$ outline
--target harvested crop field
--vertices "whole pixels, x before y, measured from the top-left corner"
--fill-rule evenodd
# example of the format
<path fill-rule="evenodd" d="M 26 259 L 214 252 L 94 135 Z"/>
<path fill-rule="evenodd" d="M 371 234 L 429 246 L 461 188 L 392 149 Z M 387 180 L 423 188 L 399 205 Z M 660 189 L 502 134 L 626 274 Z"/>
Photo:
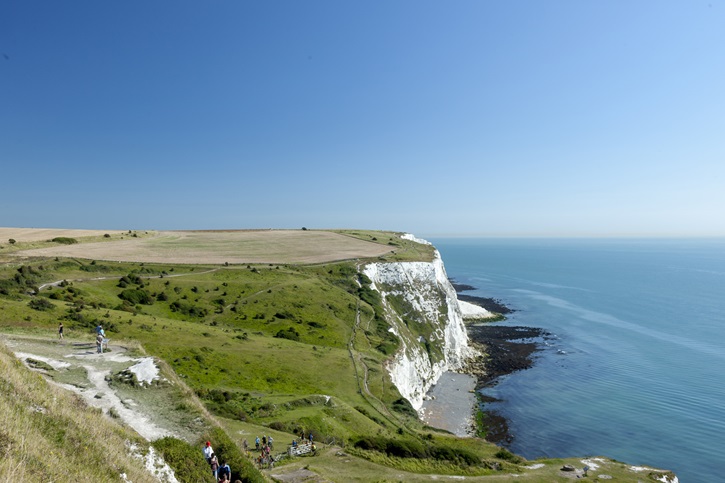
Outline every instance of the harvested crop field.
<path fill-rule="evenodd" d="M 70 257 L 113 261 L 192 264 L 288 263 L 318 263 L 349 259 L 377 257 L 390 252 L 392 247 L 332 232 L 311 230 L 227 230 L 223 231 L 169 231 L 155 232 L 148 237 L 69 245 L 19 251 L 14 254 L 21 257 Z"/>
<path fill-rule="evenodd" d="M 72 229 L 50 229 L 28 228 L 0 228 L 0 242 L 6 242 L 10 239 L 14 239 L 18 242 L 23 242 L 44 241 L 59 237 L 80 238 L 86 237 L 101 236 L 108 234 L 114 235 L 123 234 L 123 231 L 115 230 L 94 230 Z"/>

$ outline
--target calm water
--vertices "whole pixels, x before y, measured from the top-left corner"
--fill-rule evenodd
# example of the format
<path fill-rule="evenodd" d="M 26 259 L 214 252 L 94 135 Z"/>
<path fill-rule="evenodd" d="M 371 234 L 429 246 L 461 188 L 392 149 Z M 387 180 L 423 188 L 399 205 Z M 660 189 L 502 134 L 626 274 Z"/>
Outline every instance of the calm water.
<path fill-rule="evenodd" d="M 467 294 L 497 298 L 516 310 L 505 324 L 543 327 L 558 337 L 538 355 L 534 368 L 510 375 L 486 393 L 503 400 L 492 407 L 508 418 L 514 439 L 510 449 L 528 458 L 543 457 L 603 455 L 629 463 L 671 469 L 686 483 L 724 481 L 725 461 L 725 240 L 573 240 L 431 239 L 442 255 L 449 277 L 479 288 Z"/>

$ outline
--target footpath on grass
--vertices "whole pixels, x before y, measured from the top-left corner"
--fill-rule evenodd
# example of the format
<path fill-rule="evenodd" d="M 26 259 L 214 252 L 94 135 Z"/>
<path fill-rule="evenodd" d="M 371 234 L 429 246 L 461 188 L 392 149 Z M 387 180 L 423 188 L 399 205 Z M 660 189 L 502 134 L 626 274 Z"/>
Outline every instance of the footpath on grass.
<path fill-rule="evenodd" d="M 160 380 L 159 370 L 152 357 L 131 357 L 126 348 L 118 345 L 111 345 L 110 349 L 101 354 L 97 353 L 95 343 L 75 340 L 61 340 L 45 339 L 38 337 L 1 335 L 1 339 L 11 351 L 31 369 L 48 376 L 49 380 L 80 395 L 90 406 L 102 409 L 104 413 L 121 420 L 150 442 L 166 436 L 178 436 L 178 432 L 167 425 L 163 426 L 155 415 L 136 400 L 130 397 L 117 384 L 110 384 L 114 374 L 126 374 L 138 387 L 150 386 Z"/>

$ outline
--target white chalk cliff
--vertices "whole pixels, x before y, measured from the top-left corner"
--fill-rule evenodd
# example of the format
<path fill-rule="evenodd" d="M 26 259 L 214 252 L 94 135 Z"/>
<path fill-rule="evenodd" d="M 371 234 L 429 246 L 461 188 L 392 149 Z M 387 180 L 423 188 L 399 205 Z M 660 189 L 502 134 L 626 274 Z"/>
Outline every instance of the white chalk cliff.
<path fill-rule="evenodd" d="M 385 318 L 391 325 L 391 329 L 401 341 L 400 348 L 388 365 L 390 376 L 402 396 L 408 400 L 416 410 L 420 410 L 425 394 L 444 372 L 460 370 L 467 359 L 475 355 L 475 351 L 468 343 L 468 338 L 455 290 L 449 281 L 440 254 L 436 249 L 433 262 L 407 262 L 371 263 L 365 266 L 364 273 L 372 282 L 371 287 L 380 293 L 386 313 Z M 408 234 L 404 238 L 420 243 L 430 244 Z"/>

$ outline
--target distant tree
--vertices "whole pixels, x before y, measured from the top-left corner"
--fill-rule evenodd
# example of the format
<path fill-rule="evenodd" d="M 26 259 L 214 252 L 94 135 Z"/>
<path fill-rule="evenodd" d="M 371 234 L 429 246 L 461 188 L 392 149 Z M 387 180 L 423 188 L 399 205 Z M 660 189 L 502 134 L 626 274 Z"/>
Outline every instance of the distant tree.
<path fill-rule="evenodd" d="M 307 231 L 307 228 L 306 227 L 302 227 L 303 232 L 304 231 Z"/>
<path fill-rule="evenodd" d="M 8 240 L 11 245 L 16 243 L 16 240 L 12 238 L 11 238 Z"/>
<path fill-rule="evenodd" d="M 106 238 L 110 238 L 111 236 L 111 235 L 107 233 L 103 235 L 105 239 Z"/>

